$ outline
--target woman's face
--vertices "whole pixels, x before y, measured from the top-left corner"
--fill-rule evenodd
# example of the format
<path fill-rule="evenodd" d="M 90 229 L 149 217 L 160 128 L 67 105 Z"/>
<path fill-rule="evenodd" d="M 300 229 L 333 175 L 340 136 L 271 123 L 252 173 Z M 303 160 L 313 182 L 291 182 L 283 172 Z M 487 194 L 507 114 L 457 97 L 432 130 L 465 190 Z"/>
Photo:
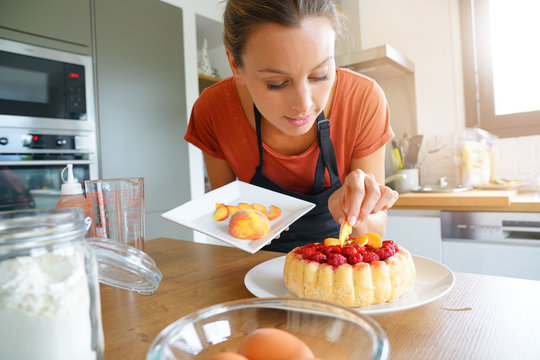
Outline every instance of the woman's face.
<path fill-rule="evenodd" d="M 280 131 L 288 135 L 293 136 L 305 134 L 312 126 L 317 116 L 324 108 L 328 100 L 335 78 L 334 42 L 335 34 L 329 20 L 323 17 L 305 19 L 297 29 L 271 23 L 262 24 L 253 31 L 246 44 L 244 56 L 242 56 L 243 66 L 239 68 L 232 64 L 234 74 L 239 82 L 245 84 L 261 114 Z"/>

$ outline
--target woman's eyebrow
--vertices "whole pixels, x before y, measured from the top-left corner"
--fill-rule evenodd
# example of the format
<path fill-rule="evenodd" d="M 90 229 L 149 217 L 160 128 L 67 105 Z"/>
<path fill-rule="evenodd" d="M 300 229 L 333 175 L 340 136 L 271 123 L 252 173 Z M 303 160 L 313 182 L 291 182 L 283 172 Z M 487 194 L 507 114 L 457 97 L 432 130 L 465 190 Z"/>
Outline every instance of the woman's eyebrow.
<path fill-rule="evenodd" d="M 257 70 L 259 72 L 267 72 L 274 73 L 282 75 L 290 75 L 290 73 L 285 71 L 280 70 L 271 68 L 265 68 Z M 321 67 L 326 64 L 329 60 L 333 58 L 333 56 L 330 56 L 326 58 L 317 65 L 310 70 L 311 71 L 315 70 Z"/>

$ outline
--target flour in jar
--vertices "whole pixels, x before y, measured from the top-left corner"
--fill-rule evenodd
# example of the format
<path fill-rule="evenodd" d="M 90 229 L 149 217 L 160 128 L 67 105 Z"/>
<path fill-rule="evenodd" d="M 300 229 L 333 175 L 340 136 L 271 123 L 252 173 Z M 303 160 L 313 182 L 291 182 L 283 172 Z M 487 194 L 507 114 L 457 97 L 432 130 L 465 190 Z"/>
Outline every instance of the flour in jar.
<path fill-rule="evenodd" d="M 60 253 L 51 252 L 38 256 L 20 256 L 0 262 L 0 359 L 52 359 L 56 360 L 89 359 L 96 360 L 96 352 L 92 345 L 92 325 L 90 311 L 90 296 L 84 254 L 71 249 Z M 103 336 L 99 327 L 97 334 Z"/>

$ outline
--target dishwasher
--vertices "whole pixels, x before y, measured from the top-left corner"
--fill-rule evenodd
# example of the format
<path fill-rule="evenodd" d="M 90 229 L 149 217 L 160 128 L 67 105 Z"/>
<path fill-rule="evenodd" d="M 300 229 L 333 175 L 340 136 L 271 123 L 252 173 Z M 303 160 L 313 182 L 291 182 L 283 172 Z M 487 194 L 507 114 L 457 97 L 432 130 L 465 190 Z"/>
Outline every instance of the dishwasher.
<path fill-rule="evenodd" d="M 454 271 L 536 280 L 540 280 L 540 213 L 514 212 L 469 212 L 441 211 L 442 262 Z"/>

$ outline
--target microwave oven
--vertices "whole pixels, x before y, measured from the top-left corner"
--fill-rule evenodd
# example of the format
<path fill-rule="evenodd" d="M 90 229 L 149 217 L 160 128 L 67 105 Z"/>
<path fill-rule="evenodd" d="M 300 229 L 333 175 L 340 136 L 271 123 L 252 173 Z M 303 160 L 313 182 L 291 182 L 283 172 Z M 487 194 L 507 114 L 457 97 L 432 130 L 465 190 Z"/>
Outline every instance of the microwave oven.
<path fill-rule="evenodd" d="M 12 41 L 0 38 L 0 127 L 8 127 L 38 129 L 95 131 L 95 107 L 94 102 L 92 57 Z"/>

